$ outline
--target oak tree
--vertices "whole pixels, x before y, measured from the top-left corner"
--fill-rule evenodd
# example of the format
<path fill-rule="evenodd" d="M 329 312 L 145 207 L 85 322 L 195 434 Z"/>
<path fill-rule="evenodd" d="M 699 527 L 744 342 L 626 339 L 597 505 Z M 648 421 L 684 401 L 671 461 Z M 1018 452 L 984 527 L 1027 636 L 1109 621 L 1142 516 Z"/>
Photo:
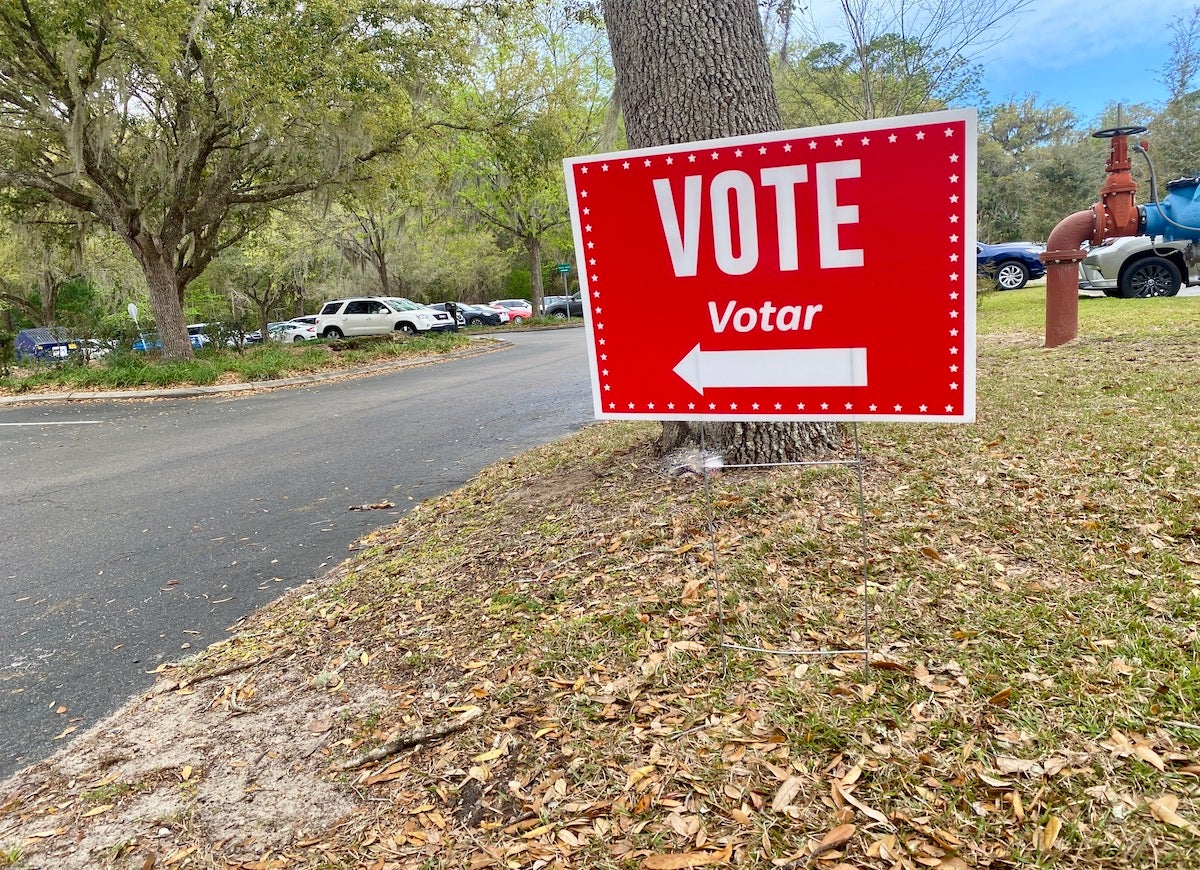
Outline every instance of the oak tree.
<path fill-rule="evenodd" d="M 34 191 L 90 215 L 126 242 L 144 273 L 165 356 L 191 356 L 184 315 L 184 291 L 221 252 L 247 235 L 271 204 L 351 176 L 418 128 L 417 97 L 448 76 L 461 59 L 467 32 L 454 5 L 433 0 L 311 0 L 304 2 L 221 0 L 0 0 L 0 186 Z"/>
<path fill-rule="evenodd" d="M 719 4 L 696 0 L 606 0 L 603 5 L 629 144 L 634 148 L 778 130 L 782 125 L 756 0 L 722 0 Z M 786 461 L 838 446 L 841 428 L 831 423 L 774 423 L 726 422 L 704 424 L 705 442 L 720 450 L 730 463 L 765 463 Z M 660 446 L 665 450 L 700 441 L 697 424 L 665 422 Z"/>

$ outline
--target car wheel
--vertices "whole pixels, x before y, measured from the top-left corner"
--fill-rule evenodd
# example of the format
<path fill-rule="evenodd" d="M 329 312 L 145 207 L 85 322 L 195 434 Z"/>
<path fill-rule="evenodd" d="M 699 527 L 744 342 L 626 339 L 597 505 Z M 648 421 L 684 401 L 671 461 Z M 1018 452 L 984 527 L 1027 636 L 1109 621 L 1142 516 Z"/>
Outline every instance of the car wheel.
<path fill-rule="evenodd" d="M 293 343 L 300 343 L 304 341 L 305 339 L 301 336 L 298 335 L 293 337 Z"/>
<path fill-rule="evenodd" d="M 1023 288 L 1029 279 L 1029 269 L 1021 263 L 1016 261 L 1006 261 L 997 266 L 994 282 L 999 290 L 1014 290 Z"/>
<path fill-rule="evenodd" d="M 335 340 L 341 339 L 344 334 L 338 327 L 328 327 L 322 334 L 323 337 L 328 339 Z"/>
<path fill-rule="evenodd" d="M 395 327 L 397 331 L 399 331 L 409 336 L 415 335 L 417 331 L 414 325 L 409 322 L 402 321 L 397 323 Z"/>
<path fill-rule="evenodd" d="M 467 321 L 467 325 L 470 326 L 475 327 L 483 325 L 483 321 L 482 318 L 476 317 L 472 317 Z"/>
<path fill-rule="evenodd" d="M 1125 298 L 1142 298 L 1175 296 L 1180 289 L 1181 277 L 1178 267 L 1172 261 L 1159 257 L 1148 257 L 1134 263 L 1120 278 L 1121 295 Z"/>
<path fill-rule="evenodd" d="M 511 324 L 520 326 L 524 321 L 524 317 L 520 315 L 515 315 L 511 317 Z"/>
<path fill-rule="evenodd" d="M 550 315 L 552 319 L 559 320 L 566 320 L 566 313 L 561 310 L 556 310 Z"/>

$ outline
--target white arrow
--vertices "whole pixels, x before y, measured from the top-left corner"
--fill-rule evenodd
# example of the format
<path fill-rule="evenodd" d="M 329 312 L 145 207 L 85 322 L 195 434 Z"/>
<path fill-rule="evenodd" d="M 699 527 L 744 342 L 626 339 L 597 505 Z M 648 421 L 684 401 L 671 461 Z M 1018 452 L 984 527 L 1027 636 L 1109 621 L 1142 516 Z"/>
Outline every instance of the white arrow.
<path fill-rule="evenodd" d="M 702 351 L 698 343 L 672 370 L 701 395 L 708 388 L 729 387 L 802 387 L 867 386 L 867 349 L 863 347 L 771 350 L 725 351 Z"/>

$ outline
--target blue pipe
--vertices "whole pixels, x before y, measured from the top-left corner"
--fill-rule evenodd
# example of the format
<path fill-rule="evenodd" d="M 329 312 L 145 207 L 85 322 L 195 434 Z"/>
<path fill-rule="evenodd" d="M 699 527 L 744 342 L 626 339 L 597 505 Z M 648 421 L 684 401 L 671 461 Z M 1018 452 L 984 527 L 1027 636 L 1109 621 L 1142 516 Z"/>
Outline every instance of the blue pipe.
<path fill-rule="evenodd" d="M 1200 177 L 1175 179 L 1167 184 L 1168 194 L 1161 202 L 1139 206 L 1141 227 L 1139 233 L 1153 237 L 1162 236 L 1165 241 L 1183 240 L 1200 241 Z"/>

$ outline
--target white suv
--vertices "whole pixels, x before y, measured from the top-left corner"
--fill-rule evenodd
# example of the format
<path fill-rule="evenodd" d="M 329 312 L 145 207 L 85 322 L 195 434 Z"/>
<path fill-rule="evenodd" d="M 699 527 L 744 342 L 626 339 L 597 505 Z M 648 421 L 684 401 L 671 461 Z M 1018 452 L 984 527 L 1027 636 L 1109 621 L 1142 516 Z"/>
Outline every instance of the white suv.
<path fill-rule="evenodd" d="M 437 329 L 448 329 L 450 325 L 449 316 L 444 313 L 440 314 L 411 302 L 412 308 L 397 305 L 394 301 L 371 297 L 356 297 L 326 302 L 316 318 L 316 331 L 319 336 L 329 339 L 356 336 L 387 334 L 397 331 L 412 335 Z"/>

